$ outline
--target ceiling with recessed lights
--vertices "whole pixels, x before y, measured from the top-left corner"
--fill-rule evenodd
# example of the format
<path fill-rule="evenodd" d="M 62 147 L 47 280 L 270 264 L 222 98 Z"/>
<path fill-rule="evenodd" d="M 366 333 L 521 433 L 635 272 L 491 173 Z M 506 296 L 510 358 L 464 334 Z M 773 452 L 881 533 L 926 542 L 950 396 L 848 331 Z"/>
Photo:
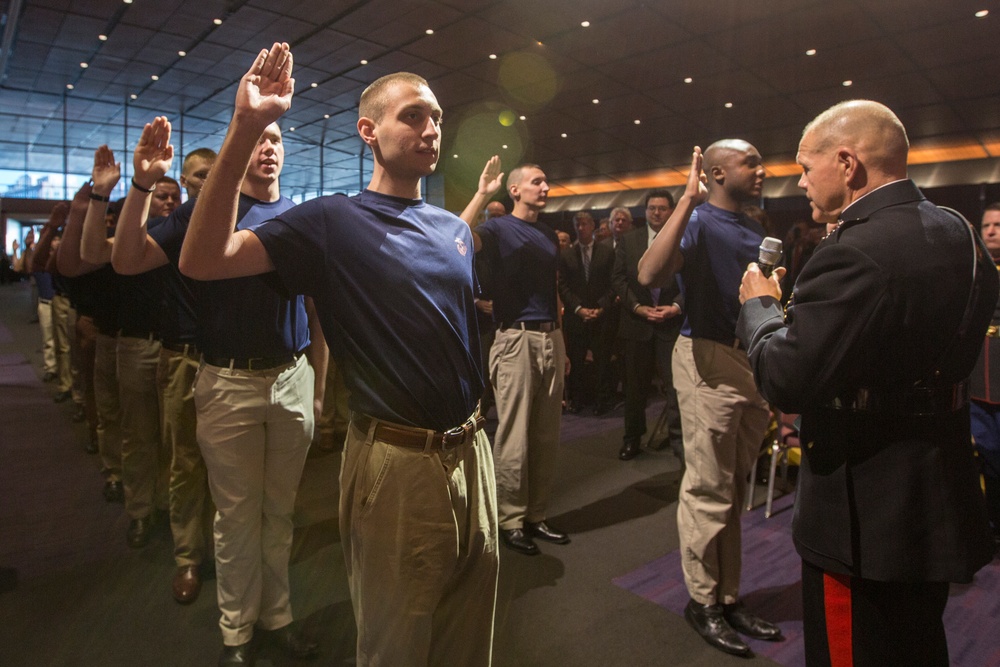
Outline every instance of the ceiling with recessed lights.
<path fill-rule="evenodd" d="M 931 149 L 961 147 L 972 157 L 1000 157 L 1000 6 L 997 0 L 766 0 L 370 0 L 4 0 L 0 4 L 8 16 L 0 65 L 0 168 L 89 173 L 94 147 L 107 142 L 121 158 L 135 146 L 143 123 L 161 113 L 172 119 L 175 148 L 180 155 L 200 146 L 219 148 L 230 116 L 236 83 L 260 49 L 277 40 L 290 42 L 295 60 L 296 95 L 283 121 L 287 157 L 281 183 L 286 194 L 358 190 L 372 171 L 355 131 L 357 101 L 363 88 L 380 75 L 405 69 L 427 77 L 445 111 L 441 178 L 427 184 L 432 196 L 448 195 L 448 206 L 457 209 L 489 154 L 500 153 L 508 167 L 525 160 L 541 164 L 562 195 L 595 183 L 607 190 L 635 186 L 684 169 L 692 146 L 735 135 L 755 143 L 768 163 L 792 162 L 802 125 L 831 104 L 857 96 L 879 100 L 893 107 L 908 128 L 913 146 Z"/>

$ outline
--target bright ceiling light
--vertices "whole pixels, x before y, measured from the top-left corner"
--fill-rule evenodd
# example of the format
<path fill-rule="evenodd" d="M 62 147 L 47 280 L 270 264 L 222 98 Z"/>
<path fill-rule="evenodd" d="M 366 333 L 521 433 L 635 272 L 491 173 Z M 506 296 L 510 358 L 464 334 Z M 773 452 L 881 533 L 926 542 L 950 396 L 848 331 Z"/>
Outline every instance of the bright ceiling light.
<path fill-rule="evenodd" d="M 816 49 L 809 49 L 804 53 L 808 56 L 813 56 L 817 53 Z"/>

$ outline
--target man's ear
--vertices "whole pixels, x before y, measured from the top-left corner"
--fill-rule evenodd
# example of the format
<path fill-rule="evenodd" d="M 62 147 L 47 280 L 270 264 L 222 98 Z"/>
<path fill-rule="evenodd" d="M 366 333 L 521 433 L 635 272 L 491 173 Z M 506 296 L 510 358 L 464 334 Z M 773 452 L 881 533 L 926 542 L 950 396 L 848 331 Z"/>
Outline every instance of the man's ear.
<path fill-rule="evenodd" d="M 377 141 L 377 138 L 375 134 L 375 123 L 372 119 L 365 117 L 361 117 L 358 121 L 357 126 L 358 132 L 362 139 L 367 145 L 372 146 L 376 145 Z"/>
<path fill-rule="evenodd" d="M 710 170 L 709 176 L 713 182 L 720 184 L 720 185 L 724 183 L 725 177 L 725 170 L 723 166 L 719 165 L 713 165 Z"/>
<path fill-rule="evenodd" d="M 841 147 L 837 149 L 836 158 L 837 164 L 843 175 L 845 182 L 852 187 L 861 187 L 867 178 L 863 167 L 855 151 L 848 147 Z"/>

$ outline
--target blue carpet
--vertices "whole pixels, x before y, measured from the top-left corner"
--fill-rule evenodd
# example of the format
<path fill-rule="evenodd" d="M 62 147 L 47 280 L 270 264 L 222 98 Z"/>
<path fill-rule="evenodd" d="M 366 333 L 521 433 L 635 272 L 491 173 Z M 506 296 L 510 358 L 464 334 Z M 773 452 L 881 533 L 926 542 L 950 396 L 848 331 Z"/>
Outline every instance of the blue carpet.
<path fill-rule="evenodd" d="M 800 667 L 805 664 L 803 647 L 800 572 L 800 560 L 791 543 L 792 496 L 787 496 L 775 502 L 775 515 L 765 520 L 762 507 L 746 513 L 743 518 L 743 598 L 749 607 L 763 617 L 779 623 L 785 638 L 783 642 L 748 641 L 754 652 L 787 667 Z M 973 584 L 963 586 L 953 585 L 944 618 L 952 667 L 981 667 L 985 665 L 1000 665 L 1000 566 L 1000 560 L 995 560 L 978 573 Z M 680 616 L 689 599 L 682 575 L 679 551 L 674 551 L 614 580 L 615 584 Z"/>

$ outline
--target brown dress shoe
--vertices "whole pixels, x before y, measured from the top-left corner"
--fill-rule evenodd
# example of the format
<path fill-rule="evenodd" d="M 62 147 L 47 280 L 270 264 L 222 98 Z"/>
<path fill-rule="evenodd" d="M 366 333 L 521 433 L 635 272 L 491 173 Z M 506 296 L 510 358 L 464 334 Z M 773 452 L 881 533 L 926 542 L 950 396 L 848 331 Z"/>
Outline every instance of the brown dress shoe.
<path fill-rule="evenodd" d="M 184 604 L 189 604 L 196 600 L 201 590 L 201 579 L 199 574 L 197 565 L 179 566 L 172 581 L 172 591 L 174 599 L 179 603 Z"/>

